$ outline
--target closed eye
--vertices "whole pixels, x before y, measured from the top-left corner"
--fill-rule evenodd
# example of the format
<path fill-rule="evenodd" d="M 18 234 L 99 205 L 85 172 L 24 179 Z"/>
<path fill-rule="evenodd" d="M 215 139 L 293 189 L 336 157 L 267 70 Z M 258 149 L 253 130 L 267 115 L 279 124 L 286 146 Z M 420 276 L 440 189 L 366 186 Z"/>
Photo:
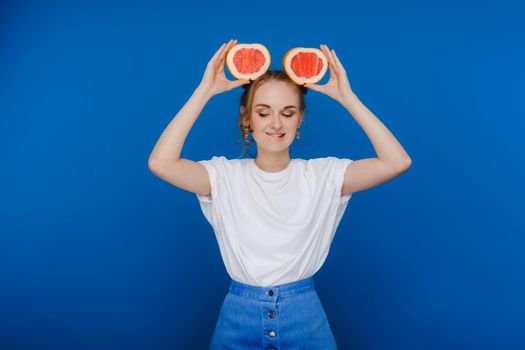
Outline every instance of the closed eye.
<path fill-rule="evenodd" d="M 264 114 L 258 113 L 259 116 L 264 117 L 268 116 L 268 114 Z M 286 114 L 282 114 L 286 117 L 291 117 L 294 115 L 292 114 L 288 115 Z"/>

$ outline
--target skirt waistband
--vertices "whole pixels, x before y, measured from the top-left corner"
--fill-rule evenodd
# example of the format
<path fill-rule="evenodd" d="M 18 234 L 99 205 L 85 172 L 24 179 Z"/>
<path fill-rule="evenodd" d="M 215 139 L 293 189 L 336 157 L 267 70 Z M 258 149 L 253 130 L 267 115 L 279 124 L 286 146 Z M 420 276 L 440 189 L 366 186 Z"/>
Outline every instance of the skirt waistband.
<path fill-rule="evenodd" d="M 246 284 L 235 280 L 231 278 L 230 279 L 229 291 L 236 294 L 260 300 L 263 299 L 270 300 L 274 300 L 278 298 L 282 298 L 311 290 L 315 290 L 315 285 L 313 276 L 288 283 L 273 286 L 263 287 Z"/>

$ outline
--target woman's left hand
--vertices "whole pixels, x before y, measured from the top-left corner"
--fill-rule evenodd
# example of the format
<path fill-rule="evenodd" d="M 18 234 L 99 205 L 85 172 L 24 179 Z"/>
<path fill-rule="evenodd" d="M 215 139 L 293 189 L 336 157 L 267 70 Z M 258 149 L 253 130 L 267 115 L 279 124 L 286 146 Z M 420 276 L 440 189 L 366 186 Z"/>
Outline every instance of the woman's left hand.
<path fill-rule="evenodd" d="M 329 64 L 330 76 L 329 80 L 325 85 L 313 84 L 305 84 L 304 86 L 308 88 L 325 94 L 333 98 L 339 102 L 342 103 L 344 99 L 353 95 L 354 95 L 345 70 L 338 58 L 334 50 L 330 51 L 326 45 L 321 44 L 320 47 L 327 59 Z"/>

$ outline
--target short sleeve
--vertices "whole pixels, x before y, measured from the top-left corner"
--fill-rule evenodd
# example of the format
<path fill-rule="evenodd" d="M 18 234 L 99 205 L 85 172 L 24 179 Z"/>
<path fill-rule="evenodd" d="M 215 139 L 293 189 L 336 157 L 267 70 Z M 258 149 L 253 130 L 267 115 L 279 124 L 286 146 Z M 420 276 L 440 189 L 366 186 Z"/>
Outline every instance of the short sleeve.
<path fill-rule="evenodd" d="M 352 193 L 344 195 L 341 195 L 342 188 L 344 183 L 345 174 L 347 167 L 353 160 L 346 158 L 342 158 L 330 157 L 332 162 L 332 166 L 330 167 L 331 171 L 330 177 L 332 180 L 336 190 L 336 201 L 339 205 L 343 205 L 347 203 L 350 199 L 352 195 Z"/>
<path fill-rule="evenodd" d="M 215 156 L 208 160 L 202 160 L 197 162 L 201 164 L 207 169 L 210 181 L 211 191 L 211 196 L 201 195 L 196 193 L 202 212 L 210 224 L 215 228 L 220 221 L 220 207 L 217 202 L 220 198 L 222 194 L 223 182 L 224 164 L 227 159 L 223 156 L 219 157 Z"/>
<path fill-rule="evenodd" d="M 219 180 L 219 175 L 221 167 L 220 164 L 223 160 L 223 156 L 218 157 L 214 156 L 209 160 L 202 160 L 197 162 L 201 164 L 207 169 L 210 182 L 211 190 L 211 196 L 201 195 L 196 193 L 198 200 L 203 204 L 210 203 L 214 201 L 220 195 Z"/>
<path fill-rule="evenodd" d="M 323 199 L 336 202 L 340 206 L 344 206 L 349 200 L 353 194 L 341 195 L 342 188 L 344 183 L 345 174 L 347 167 L 353 160 L 346 158 L 340 158 L 329 156 L 330 157 L 325 157 L 310 159 L 308 162 L 308 167 L 313 174 L 317 188 L 323 192 Z"/>

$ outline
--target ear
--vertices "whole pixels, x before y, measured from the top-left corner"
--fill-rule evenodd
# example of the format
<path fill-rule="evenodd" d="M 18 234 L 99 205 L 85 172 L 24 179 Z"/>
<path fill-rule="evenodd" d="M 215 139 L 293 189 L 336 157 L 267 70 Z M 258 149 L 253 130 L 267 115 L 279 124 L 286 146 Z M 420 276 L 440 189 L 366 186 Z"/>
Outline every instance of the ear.
<path fill-rule="evenodd" d="M 240 108 L 240 113 L 243 114 L 245 110 L 245 109 L 242 105 Z"/>

